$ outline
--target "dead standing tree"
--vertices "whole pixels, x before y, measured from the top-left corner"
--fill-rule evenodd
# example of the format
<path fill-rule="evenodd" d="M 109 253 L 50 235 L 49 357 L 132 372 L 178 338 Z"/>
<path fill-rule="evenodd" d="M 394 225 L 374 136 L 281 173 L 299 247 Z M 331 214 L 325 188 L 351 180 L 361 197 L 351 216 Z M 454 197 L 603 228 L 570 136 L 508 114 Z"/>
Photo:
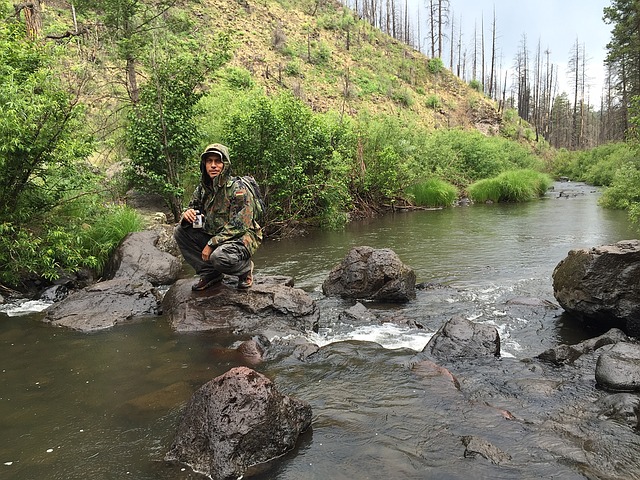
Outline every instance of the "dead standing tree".
<path fill-rule="evenodd" d="M 27 35 L 31 40 L 38 38 L 42 29 L 42 12 L 40 0 L 32 0 L 32 1 L 20 3 L 14 6 L 16 17 L 19 18 L 21 13 L 24 15 L 26 27 Z"/>

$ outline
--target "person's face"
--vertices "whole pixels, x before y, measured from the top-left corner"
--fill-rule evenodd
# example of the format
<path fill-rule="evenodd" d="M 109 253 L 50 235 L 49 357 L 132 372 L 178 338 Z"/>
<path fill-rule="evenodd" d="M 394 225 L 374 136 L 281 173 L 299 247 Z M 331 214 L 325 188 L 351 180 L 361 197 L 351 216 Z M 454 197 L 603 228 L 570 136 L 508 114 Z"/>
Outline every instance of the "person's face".
<path fill-rule="evenodd" d="M 211 179 L 217 176 L 222 172 L 223 168 L 223 162 L 220 156 L 216 154 L 211 154 L 205 158 L 205 168 L 207 173 Z"/>

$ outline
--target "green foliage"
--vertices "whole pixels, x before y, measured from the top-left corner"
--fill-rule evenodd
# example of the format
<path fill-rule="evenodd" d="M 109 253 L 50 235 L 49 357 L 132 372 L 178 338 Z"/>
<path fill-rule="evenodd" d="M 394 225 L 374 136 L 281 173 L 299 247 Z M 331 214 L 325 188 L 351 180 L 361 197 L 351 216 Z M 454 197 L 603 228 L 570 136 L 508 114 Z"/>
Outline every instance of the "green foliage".
<path fill-rule="evenodd" d="M 99 276 L 114 249 L 127 234 L 142 229 L 142 221 L 136 212 L 126 207 L 113 204 L 96 189 L 104 184 L 103 178 L 95 177 L 86 177 L 82 189 L 71 192 L 57 205 L 49 210 L 33 213 L 28 223 L 4 222 L 0 224 L 0 283 L 18 286 L 24 278 L 32 277 L 53 280 L 59 277 L 62 272 L 74 272 L 82 268 L 92 268 Z"/>
<path fill-rule="evenodd" d="M 181 213 L 183 192 L 180 177 L 189 159 L 193 158 L 200 141 L 195 115 L 195 107 L 201 95 L 196 89 L 207 70 L 223 63 L 227 57 L 225 38 L 219 38 L 219 50 L 213 55 L 209 56 L 193 50 L 193 45 L 167 45 L 164 50 L 156 49 L 150 58 L 151 70 L 149 81 L 140 88 L 140 100 L 130 111 L 127 132 L 127 144 L 131 159 L 127 175 L 132 184 L 144 191 L 158 193 L 163 196 L 177 221 Z"/>
<path fill-rule="evenodd" d="M 483 87 L 481 82 L 480 81 L 476 79 L 472 79 L 469 83 L 469 85 L 470 87 L 478 92 L 482 92 L 483 91 Z"/>
<path fill-rule="evenodd" d="M 77 99 L 66 91 L 53 67 L 57 51 L 41 45 L 24 40 L 24 32 L 21 26 L 11 22 L 0 23 L 0 221 L 27 222 L 31 211 L 49 208 L 58 202 L 74 179 L 76 162 L 90 154 L 92 147 L 91 140 L 83 127 L 83 110 Z M 51 182 L 50 178 L 55 171 L 63 174 L 59 178 L 65 182 Z"/>
<path fill-rule="evenodd" d="M 319 223 L 332 226 L 345 220 L 350 199 L 348 191 L 348 163 L 351 154 L 348 146 L 344 143 L 349 134 L 347 124 L 330 115 L 318 116 L 290 93 L 269 97 L 257 90 L 238 97 L 231 103 L 226 105 L 227 114 L 220 118 L 220 126 L 215 129 L 221 133 L 217 139 L 229 146 L 234 170 L 237 174 L 253 174 L 263 189 L 269 216 L 267 223 L 315 218 Z M 217 101 L 210 99 L 201 104 L 214 109 Z M 209 118 L 214 118 L 205 110 L 204 115 Z"/>
<path fill-rule="evenodd" d="M 470 198 L 476 202 L 521 202 L 528 201 L 543 196 L 550 186 L 553 181 L 547 175 L 530 169 L 506 171 L 496 177 L 484 179 L 474 183 L 468 187 L 468 191 Z"/>
<path fill-rule="evenodd" d="M 425 137 L 426 142 L 422 154 L 422 160 L 423 169 L 457 185 L 464 186 L 477 180 L 496 176 L 502 172 L 510 169 L 529 168 L 539 170 L 543 167 L 542 161 L 531 153 L 526 147 L 499 137 L 487 137 L 476 131 L 456 130 L 439 130 Z"/>
<path fill-rule="evenodd" d="M 332 53 L 329 45 L 324 42 L 317 42 L 314 46 L 311 51 L 311 57 L 310 62 L 316 65 L 323 65 L 327 63 L 330 59 Z"/>
<path fill-rule="evenodd" d="M 608 186 L 612 184 L 618 170 L 637 158 L 637 148 L 631 144 L 625 143 L 611 143 L 584 151 L 574 151 L 560 150 L 553 160 L 552 171 L 555 176 L 565 176 L 578 181 L 583 181 L 593 185 L 602 186 Z"/>
<path fill-rule="evenodd" d="M 433 74 L 437 74 L 441 72 L 444 68 L 444 65 L 442 59 L 438 57 L 434 57 L 434 58 L 429 59 L 427 69 Z"/>
<path fill-rule="evenodd" d="M 439 108 L 443 105 L 439 96 L 435 94 L 433 94 L 428 96 L 425 102 L 426 105 L 430 108 L 434 109 L 434 110 Z"/>
<path fill-rule="evenodd" d="M 406 87 L 399 88 L 393 89 L 391 93 L 391 97 L 393 101 L 404 107 L 410 107 L 414 102 L 411 92 Z"/>
<path fill-rule="evenodd" d="M 240 90 L 245 90 L 253 88 L 255 84 L 251 73 L 247 69 L 235 67 L 228 67 L 224 73 L 226 83 L 233 89 Z"/>
<path fill-rule="evenodd" d="M 618 209 L 638 209 L 637 205 L 640 204 L 640 169 L 637 161 L 635 162 L 629 162 L 622 165 L 618 168 L 610 187 L 606 188 L 599 201 L 601 205 L 607 208 Z"/>
<path fill-rule="evenodd" d="M 102 271 L 114 250 L 125 236 L 129 233 L 142 230 L 143 226 L 143 221 L 136 211 L 128 207 L 114 204 L 108 204 L 100 212 L 93 223 L 85 228 L 81 237 L 81 244 L 87 253 L 96 260 L 93 266 L 100 272 Z"/>
<path fill-rule="evenodd" d="M 291 77 L 298 76 L 300 75 L 301 71 L 301 67 L 300 62 L 296 59 L 294 59 L 286 64 L 284 71 L 286 75 Z"/>
<path fill-rule="evenodd" d="M 412 197 L 416 205 L 428 207 L 445 207 L 450 206 L 454 203 L 458 196 L 458 190 L 454 185 L 437 178 L 431 178 L 427 180 L 413 185 L 407 188 L 406 192 Z"/>

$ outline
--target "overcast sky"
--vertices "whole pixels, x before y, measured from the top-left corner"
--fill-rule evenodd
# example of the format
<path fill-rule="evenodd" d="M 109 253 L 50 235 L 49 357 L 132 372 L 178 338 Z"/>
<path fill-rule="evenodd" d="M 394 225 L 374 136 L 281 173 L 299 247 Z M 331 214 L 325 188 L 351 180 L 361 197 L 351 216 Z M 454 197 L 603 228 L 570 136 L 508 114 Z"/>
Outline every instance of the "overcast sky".
<path fill-rule="evenodd" d="M 462 23 L 462 41 L 468 52 L 472 52 L 474 26 L 477 22 L 478 33 L 484 16 L 485 44 L 485 51 L 490 51 L 491 43 L 491 31 L 494 7 L 498 37 L 497 44 L 501 54 L 503 68 L 511 68 L 525 33 L 532 63 L 540 40 L 542 52 L 548 49 L 550 53 L 550 61 L 558 66 L 558 80 L 561 91 L 570 91 L 567 70 L 568 61 L 577 39 L 579 44 L 584 46 L 587 59 L 587 74 L 590 78 L 590 103 L 598 105 L 605 74 L 603 63 L 606 53 L 606 45 L 610 39 L 611 26 L 603 22 L 603 8 L 610 5 L 610 0 L 450 0 L 450 8 L 455 17 L 456 35 L 458 35 L 458 26 Z M 426 0 L 409 0 L 409 13 L 416 21 L 418 8 L 421 7 L 420 18 L 422 23 L 426 25 Z M 449 50 L 443 56 L 444 64 L 449 67 Z M 423 25 L 421 32 L 422 37 L 427 37 L 427 28 Z M 429 44 L 425 42 L 423 46 L 423 53 Z"/>

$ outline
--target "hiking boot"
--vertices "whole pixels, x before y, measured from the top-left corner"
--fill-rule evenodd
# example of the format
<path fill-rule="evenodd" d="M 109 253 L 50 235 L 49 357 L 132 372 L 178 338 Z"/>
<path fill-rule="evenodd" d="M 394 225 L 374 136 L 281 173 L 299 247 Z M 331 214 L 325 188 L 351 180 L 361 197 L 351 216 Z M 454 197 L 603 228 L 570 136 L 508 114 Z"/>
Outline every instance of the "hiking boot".
<path fill-rule="evenodd" d="M 214 277 L 201 277 L 200 280 L 191 287 L 193 291 L 202 291 L 207 289 L 221 282 L 223 278 L 223 275 L 218 275 Z"/>
<path fill-rule="evenodd" d="M 238 278 L 238 282 L 237 289 L 247 289 L 251 287 L 253 283 L 253 274 L 254 264 L 251 260 L 250 268 L 249 272 L 239 276 Z"/>

